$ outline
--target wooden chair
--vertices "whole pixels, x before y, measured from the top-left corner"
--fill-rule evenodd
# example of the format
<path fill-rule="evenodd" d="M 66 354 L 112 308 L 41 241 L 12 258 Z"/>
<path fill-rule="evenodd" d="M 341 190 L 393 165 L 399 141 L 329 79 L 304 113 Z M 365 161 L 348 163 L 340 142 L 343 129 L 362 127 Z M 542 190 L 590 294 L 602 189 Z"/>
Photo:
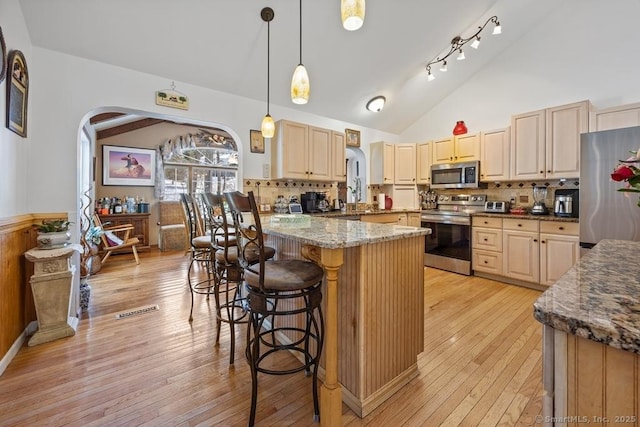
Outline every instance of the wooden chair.
<path fill-rule="evenodd" d="M 105 254 L 101 261 L 103 265 L 113 252 L 122 249 L 131 248 L 135 258 L 136 264 L 140 264 L 136 246 L 134 246 L 140 243 L 137 237 L 131 237 L 130 235 L 134 227 L 132 224 L 125 224 L 108 227 L 103 226 L 102 222 L 97 214 L 94 214 L 94 225 L 101 228 L 104 232 L 101 236 L 103 247 Z"/>

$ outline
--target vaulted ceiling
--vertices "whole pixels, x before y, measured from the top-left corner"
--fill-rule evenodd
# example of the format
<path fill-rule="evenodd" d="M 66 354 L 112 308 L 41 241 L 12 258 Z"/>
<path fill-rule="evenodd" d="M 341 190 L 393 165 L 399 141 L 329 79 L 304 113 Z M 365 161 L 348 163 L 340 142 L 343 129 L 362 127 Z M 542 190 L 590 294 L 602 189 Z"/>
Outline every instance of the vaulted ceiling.
<path fill-rule="evenodd" d="M 365 25 L 354 33 L 343 29 L 340 20 L 340 0 L 303 0 L 302 42 L 304 63 L 310 75 L 311 95 L 308 105 L 291 104 L 289 90 L 292 73 L 299 60 L 299 2 L 294 0 L 257 1 L 253 0 L 55 0 L 19 0 L 33 45 L 166 78 L 168 88 L 174 80 L 178 91 L 182 82 L 262 101 L 266 100 L 267 27 L 260 17 L 260 10 L 267 5 L 274 9 L 275 17 L 271 24 L 271 103 L 392 133 L 400 133 L 431 109 L 485 65 L 514 43 L 560 3 L 556 0 L 368 0 L 366 8 Z M 467 60 L 450 62 L 449 71 L 428 83 L 425 64 L 449 49 L 451 39 L 456 35 L 469 36 L 492 15 L 498 16 L 503 28 L 503 35 L 493 37 L 489 27 L 483 34 L 481 47 L 477 50 L 466 49 Z M 387 104 L 381 113 L 372 113 L 365 109 L 366 102 L 377 94 L 387 97 Z"/>

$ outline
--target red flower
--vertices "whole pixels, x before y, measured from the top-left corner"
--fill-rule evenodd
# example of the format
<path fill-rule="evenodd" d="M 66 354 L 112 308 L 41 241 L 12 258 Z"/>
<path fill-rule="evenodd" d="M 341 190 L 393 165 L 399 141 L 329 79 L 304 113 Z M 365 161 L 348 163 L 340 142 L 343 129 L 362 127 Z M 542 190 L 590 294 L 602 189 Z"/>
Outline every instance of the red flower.
<path fill-rule="evenodd" d="M 629 167 L 625 165 L 619 165 L 611 175 L 611 178 L 615 181 L 623 181 L 628 179 L 634 176 L 634 174 L 633 170 Z"/>

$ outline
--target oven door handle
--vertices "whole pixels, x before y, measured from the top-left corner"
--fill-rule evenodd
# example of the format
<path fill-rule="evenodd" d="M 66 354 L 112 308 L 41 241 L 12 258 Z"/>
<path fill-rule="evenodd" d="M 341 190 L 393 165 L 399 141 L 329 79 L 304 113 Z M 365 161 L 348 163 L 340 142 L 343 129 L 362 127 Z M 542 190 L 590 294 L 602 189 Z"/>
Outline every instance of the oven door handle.
<path fill-rule="evenodd" d="M 447 216 L 435 215 L 421 215 L 421 222 L 430 222 L 444 224 L 469 225 L 470 225 L 470 218 L 466 217 Z"/>

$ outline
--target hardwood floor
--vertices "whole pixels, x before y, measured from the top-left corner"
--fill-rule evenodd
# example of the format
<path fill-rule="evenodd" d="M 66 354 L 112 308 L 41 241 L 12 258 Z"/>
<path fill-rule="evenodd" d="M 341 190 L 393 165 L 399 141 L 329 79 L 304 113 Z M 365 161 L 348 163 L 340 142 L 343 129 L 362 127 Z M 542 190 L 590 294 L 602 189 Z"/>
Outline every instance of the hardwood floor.
<path fill-rule="evenodd" d="M 244 328 L 238 328 L 235 366 L 229 366 L 229 328 L 223 323 L 220 346 L 215 346 L 215 323 L 212 298 L 208 303 L 202 295 L 196 296 L 193 324 L 188 323 L 190 295 L 184 278 L 189 258 L 181 253 L 141 253 L 141 263 L 137 267 L 129 255 L 114 255 L 91 280 L 92 290 L 90 310 L 82 316 L 76 336 L 32 347 L 23 347 L 0 378 L 0 426 L 128 426 L 132 425 L 205 426 L 241 426 L 247 423 L 251 384 L 249 370 L 244 358 Z M 425 350 L 418 360 L 420 375 L 364 419 L 359 418 L 343 404 L 343 424 L 347 426 L 474 426 L 478 425 L 531 426 L 541 411 L 541 325 L 532 318 L 532 304 L 541 292 L 479 278 L 463 276 L 428 268 L 425 275 Z M 257 426 L 315 425 L 312 420 L 311 378 L 298 374 L 287 376 L 260 376 Z M 157 303 L 159 311 L 116 320 L 115 313 Z M 296 363 L 292 356 L 284 355 L 278 363 Z"/>

